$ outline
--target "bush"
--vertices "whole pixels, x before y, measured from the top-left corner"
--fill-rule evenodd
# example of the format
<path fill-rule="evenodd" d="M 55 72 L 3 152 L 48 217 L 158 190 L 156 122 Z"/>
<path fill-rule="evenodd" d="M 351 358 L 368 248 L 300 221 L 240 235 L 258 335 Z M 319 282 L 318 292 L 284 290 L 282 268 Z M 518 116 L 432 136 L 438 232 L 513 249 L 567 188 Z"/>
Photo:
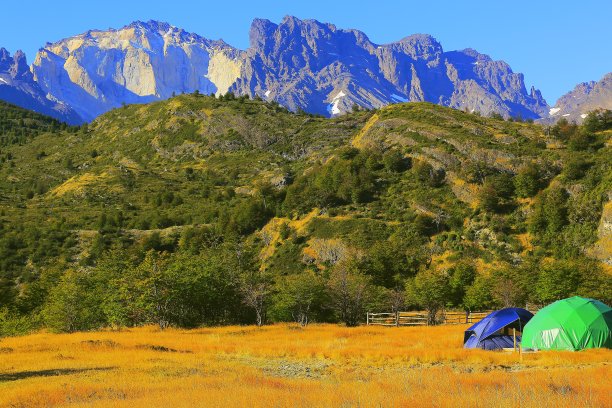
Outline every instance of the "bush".
<path fill-rule="evenodd" d="M 392 172 L 401 172 L 406 170 L 410 168 L 411 164 L 411 159 L 404 157 L 400 151 L 396 150 L 391 150 L 383 155 L 383 163 L 386 170 Z"/>
<path fill-rule="evenodd" d="M 562 141 L 567 141 L 579 130 L 578 126 L 574 123 L 569 123 L 566 118 L 560 118 L 557 122 L 551 129 L 550 133 L 556 138 Z"/>
<path fill-rule="evenodd" d="M 583 178 L 591 165 L 589 161 L 582 157 L 577 156 L 570 159 L 565 166 L 563 172 L 565 176 L 568 180 L 577 180 Z"/>
<path fill-rule="evenodd" d="M 17 336 L 27 334 L 39 325 L 34 315 L 20 315 L 14 312 L 8 311 L 10 310 L 5 307 L 0 309 L 0 338 L 10 336 Z"/>
<path fill-rule="evenodd" d="M 51 289 L 47 301 L 42 310 L 42 316 L 47 327 L 56 332 L 70 332 L 94 329 L 103 325 L 103 316 L 100 310 L 99 306 L 101 302 L 101 292 L 100 288 L 96 288 L 90 277 L 84 272 L 68 270 L 60 280 L 58 285 Z"/>
<path fill-rule="evenodd" d="M 520 168 L 517 175 L 514 178 L 514 183 L 516 195 L 522 198 L 534 197 L 543 186 L 544 182 L 542 173 L 540 167 L 534 163 L 530 163 Z"/>
<path fill-rule="evenodd" d="M 424 161 L 420 161 L 414 166 L 414 170 L 419 180 L 426 183 L 431 187 L 439 187 L 443 185 L 445 180 L 446 175 L 444 169 L 435 169 L 428 163 Z"/>
<path fill-rule="evenodd" d="M 427 269 L 418 273 L 415 278 L 408 281 L 407 286 L 407 300 L 411 303 L 426 309 L 428 313 L 428 324 L 437 324 L 436 316 L 439 310 L 443 309 L 451 293 L 451 289 L 449 275 L 444 271 L 438 271 L 431 269 Z"/>
<path fill-rule="evenodd" d="M 569 139 L 568 146 L 571 150 L 578 151 L 582 151 L 587 150 L 592 147 L 596 140 L 595 136 L 591 133 L 584 130 L 580 130 L 571 135 Z"/>
<path fill-rule="evenodd" d="M 324 278 L 310 269 L 303 272 L 281 278 L 275 285 L 276 292 L 273 298 L 273 304 L 271 310 L 272 318 L 278 321 L 294 321 L 303 326 L 307 325 L 310 321 L 322 321 L 325 317 L 325 307 L 328 302 Z"/>
<path fill-rule="evenodd" d="M 588 132 L 595 132 L 607 130 L 612 128 L 612 110 L 596 110 L 588 113 L 587 117 L 584 120 L 582 125 L 584 129 Z"/>
<path fill-rule="evenodd" d="M 480 190 L 478 195 L 480 207 L 486 211 L 491 212 L 502 212 L 509 209 L 512 203 L 512 198 L 515 189 L 512 177 L 507 174 L 500 174 L 489 177 Z"/>

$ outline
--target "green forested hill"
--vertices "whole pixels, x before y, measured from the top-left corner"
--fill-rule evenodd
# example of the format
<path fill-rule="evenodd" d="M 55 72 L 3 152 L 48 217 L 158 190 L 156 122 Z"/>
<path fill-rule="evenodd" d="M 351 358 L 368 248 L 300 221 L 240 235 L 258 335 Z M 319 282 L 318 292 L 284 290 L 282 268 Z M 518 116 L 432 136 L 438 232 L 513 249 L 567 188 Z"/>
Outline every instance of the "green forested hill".
<path fill-rule="evenodd" d="M 54 119 L 37 113 L 32 111 L 28 111 L 0 100 L 0 148 L 12 144 L 22 144 L 31 138 L 39 134 L 47 132 L 55 132 L 61 130 L 66 130 L 68 127 Z"/>
<path fill-rule="evenodd" d="M 0 331 L 16 319 L 61 330 L 87 329 L 105 325 L 130 325 L 154 322 L 187 326 L 259 320 L 341 320 L 354 324 L 365 308 L 383 310 L 400 307 L 481 309 L 501 305 L 540 304 L 575 293 L 611 300 L 610 264 L 612 256 L 601 215 L 612 191 L 610 112 L 593 113 L 581 128 L 562 122 L 552 128 L 479 116 L 426 103 L 399 104 L 376 111 L 359 111 L 333 120 L 289 112 L 279 106 L 243 98 L 182 95 L 163 102 L 119 108 L 80 128 L 71 128 L 8 105 L 0 105 L 0 166 L 0 310 Z"/>

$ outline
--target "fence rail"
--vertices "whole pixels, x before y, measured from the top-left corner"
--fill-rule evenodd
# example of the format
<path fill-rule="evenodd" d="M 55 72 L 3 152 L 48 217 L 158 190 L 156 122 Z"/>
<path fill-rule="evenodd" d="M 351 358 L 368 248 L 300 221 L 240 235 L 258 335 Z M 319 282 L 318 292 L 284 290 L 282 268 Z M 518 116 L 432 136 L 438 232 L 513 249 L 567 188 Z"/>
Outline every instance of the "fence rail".
<path fill-rule="evenodd" d="M 381 313 L 367 313 L 367 325 L 392 326 L 424 326 L 428 325 L 429 321 L 427 312 L 421 311 L 413 312 Z M 476 322 L 488 315 L 491 311 L 473 312 L 459 312 L 443 311 L 436 316 L 436 324 L 463 324 Z"/>

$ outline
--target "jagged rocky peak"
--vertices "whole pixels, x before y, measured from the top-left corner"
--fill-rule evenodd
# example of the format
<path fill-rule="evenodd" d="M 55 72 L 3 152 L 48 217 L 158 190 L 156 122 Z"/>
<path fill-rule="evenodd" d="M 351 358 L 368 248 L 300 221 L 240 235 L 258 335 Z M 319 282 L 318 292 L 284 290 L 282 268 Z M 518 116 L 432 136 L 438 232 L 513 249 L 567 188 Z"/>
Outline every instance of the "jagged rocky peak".
<path fill-rule="evenodd" d="M 13 65 L 10 71 L 14 78 L 31 78 L 31 74 L 30 69 L 27 63 L 27 59 L 25 53 L 21 50 L 17 50 L 13 56 L 13 61 L 14 59 Z"/>
<path fill-rule="evenodd" d="M 370 42 L 366 35 L 356 30 L 338 30 L 334 24 L 322 23 L 316 20 L 301 20 L 292 16 L 285 16 L 278 25 L 266 19 L 255 19 L 251 25 L 250 34 L 250 46 L 255 52 L 272 53 L 279 53 L 298 52 L 303 54 L 304 49 L 316 52 L 321 51 L 326 52 L 338 51 L 337 46 L 349 37 L 356 43 Z"/>
<path fill-rule="evenodd" d="M 31 74 L 30 69 L 27 63 L 26 55 L 23 51 L 17 50 L 12 57 L 9 51 L 4 48 L 0 48 L 0 72 L 4 72 L 9 75 L 13 79 L 31 79 Z"/>
<path fill-rule="evenodd" d="M 169 31 L 180 30 L 166 22 L 164 22 L 153 20 L 145 21 L 147 22 L 136 20 L 123 28 L 131 28 L 142 29 L 155 32 L 164 33 Z"/>
<path fill-rule="evenodd" d="M 82 123 L 82 119 L 76 114 L 76 112 L 62 102 L 49 98 L 34 79 L 27 62 L 26 55 L 20 50 L 16 51 L 12 57 L 6 48 L 0 48 L 0 99 L 11 103 L 15 105 L 41 113 L 72 124 Z"/>
<path fill-rule="evenodd" d="M 554 107 L 550 109 L 548 116 L 542 122 L 551 123 L 563 118 L 578 123 L 582 122 L 589 112 L 598 109 L 608 109 L 612 110 L 612 72 L 608 72 L 598 81 L 592 81 L 580 83 L 571 91 L 559 98 Z"/>
<path fill-rule="evenodd" d="M 537 91 L 527 93 L 522 75 L 513 73 L 508 64 L 502 61 L 496 61 L 471 49 L 459 51 L 444 52 L 442 45 L 432 36 L 425 34 L 415 34 L 393 43 L 381 45 L 374 44 L 361 31 L 338 29 L 333 25 L 287 16 L 278 25 L 266 20 L 255 20 L 251 28 L 251 48 L 241 76 L 234 87 L 236 92 L 273 98 L 293 110 L 304 109 L 320 114 L 339 115 L 351 110 L 354 104 L 369 108 L 379 107 L 392 103 L 411 101 L 428 101 L 462 109 L 477 110 L 484 114 L 495 112 L 507 116 L 521 116 L 525 118 L 537 118 L 547 111 L 548 106 Z"/>
<path fill-rule="evenodd" d="M 13 61 L 9 51 L 6 49 L 2 47 L 1 49 L 0 47 L 0 71 L 8 71 L 9 67 L 11 66 Z"/>
<path fill-rule="evenodd" d="M 426 34 L 415 34 L 406 37 L 395 43 L 389 45 L 394 49 L 407 55 L 416 60 L 422 59 L 427 60 L 438 58 L 443 52 L 442 46 L 433 36 Z"/>

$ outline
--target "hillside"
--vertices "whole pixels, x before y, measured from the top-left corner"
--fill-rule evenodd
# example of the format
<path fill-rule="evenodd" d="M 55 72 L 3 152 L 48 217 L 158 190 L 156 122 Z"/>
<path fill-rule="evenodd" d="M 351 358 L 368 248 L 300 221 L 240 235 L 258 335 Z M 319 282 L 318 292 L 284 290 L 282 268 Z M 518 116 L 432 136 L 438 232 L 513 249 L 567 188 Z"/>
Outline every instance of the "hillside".
<path fill-rule="evenodd" d="M 609 229 L 603 228 L 602 213 L 612 190 L 610 134 L 605 118 L 593 116 L 589 129 L 567 124 L 547 129 L 535 124 L 483 117 L 427 103 L 396 104 L 374 111 L 359 111 L 332 119 L 290 112 L 276 104 L 229 94 L 221 98 L 192 94 L 146 105 L 131 105 L 112 110 L 81 128 L 49 127 L 45 133 L 31 133 L 26 111 L 0 104 L 0 117 L 22 115 L 12 126 L 29 135 L 18 143 L 0 147 L 0 299 L 11 316 L 28 316 L 32 325 L 45 324 L 59 331 L 147 323 L 188 325 L 298 319 L 353 322 L 365 307 L 378 310 L 392 308 L 393 293 L 405 293 L 405 307 L 424 307 L 417 290 L 434 282 L 444 297 L 437 307 L 482 309 L 496 305 L 539 303 L 574 293 L 611 300 Z M 368 291 L 362 302 L 349 311 L 339 309 L 335 283 L 349 278 Z M 168 296 L 163 313 L 155 306 L 161 297 Z M 306 290 L 308 308 L 299 300 Z M 66 312 L 65 304 L 79 305 Z"/>

